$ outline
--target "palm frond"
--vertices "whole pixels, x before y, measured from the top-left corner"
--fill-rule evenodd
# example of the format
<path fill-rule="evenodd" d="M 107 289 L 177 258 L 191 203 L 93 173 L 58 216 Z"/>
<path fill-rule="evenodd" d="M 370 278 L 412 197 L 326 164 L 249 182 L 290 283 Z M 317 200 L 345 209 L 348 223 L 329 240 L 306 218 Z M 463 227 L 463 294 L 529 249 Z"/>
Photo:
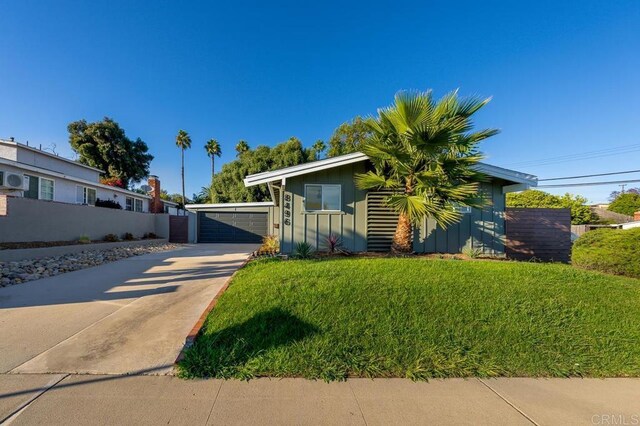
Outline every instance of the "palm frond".
<path fill-rule="evenodd" d="M 399 188 L 400 186 L 399 182 L 393 179 L 385 177 L 384 175 L 380 175 L 370 171 L 369 172 L 356 174 L 354 177 L 354 180 L 357 188 L 364 190 L 373 189 L 392 189 Z"/>

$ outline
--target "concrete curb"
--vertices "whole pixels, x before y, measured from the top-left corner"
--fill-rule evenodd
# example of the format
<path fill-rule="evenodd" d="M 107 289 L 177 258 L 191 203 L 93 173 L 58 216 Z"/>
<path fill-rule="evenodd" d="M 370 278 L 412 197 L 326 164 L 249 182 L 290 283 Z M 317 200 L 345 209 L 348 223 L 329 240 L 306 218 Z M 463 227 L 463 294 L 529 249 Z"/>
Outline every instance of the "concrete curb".
<path fill-rule="evenodd" d="M 61 246 L 26 249 L 20 249 L 0 250 L 0 262 L 6 262 L 26 260 L 32 260 L 50 257 L 60 256 L 85 251 L 100 250 L 104 250 L 121 247 L 143 246 L 155 244 L 164 244 L 168 243 L 168 239 L 164 238 L 155 239 L 128 241 L 123 241 L 108 243 L 77 244 Z"/>
<path fill-rule="evenodd" d="M 246 266 L 253 258 L 249 257 L 243 261 L 243 262 L 238 268 L 226 281 L 202 313 L 198 320 L 195 324 L 192 329 L 186 337 L 183 347 L 178 356 L 174 362 L 177 365 L 184 357 L 187 349 L 189 349 L 194 343 L 203 326 L 206 319 L 209 314 L 215 307 L 219 299 L 228 288 L 231 282 L 238 272 Z"/>

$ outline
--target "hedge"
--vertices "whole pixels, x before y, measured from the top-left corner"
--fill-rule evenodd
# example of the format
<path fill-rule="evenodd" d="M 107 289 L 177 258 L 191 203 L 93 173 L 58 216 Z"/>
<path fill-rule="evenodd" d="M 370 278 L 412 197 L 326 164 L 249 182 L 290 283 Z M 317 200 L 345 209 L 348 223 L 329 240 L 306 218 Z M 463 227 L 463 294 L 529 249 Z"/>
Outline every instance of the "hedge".
<path fill-rule="evenodd" d="M 626 230 L 610 229 L 597 229 L 583 234 L 574 244 L 572 250 L 572 263 L 577 267 L 619 275 L 640 278 L 640 227 Z"/>

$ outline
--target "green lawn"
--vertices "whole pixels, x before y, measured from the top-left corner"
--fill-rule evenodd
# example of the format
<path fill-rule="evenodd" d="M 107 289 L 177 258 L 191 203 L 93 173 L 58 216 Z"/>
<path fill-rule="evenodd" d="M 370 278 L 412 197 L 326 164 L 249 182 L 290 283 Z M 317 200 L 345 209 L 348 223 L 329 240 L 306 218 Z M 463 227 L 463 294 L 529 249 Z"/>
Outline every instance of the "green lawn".
<path fill-rule="evenodd" d="M 248 378 L 260 376 L 299 376 L 332 380 L 351 376 L 427 378 L 473 376 L 640 376 L 640 280 L 575 269 L 567 265 L 485 261 L 442 260 L 418 258 L 338 258 L 326 260 L 261 261 L 251 263 L 240 271 L 207 320 L 201 334 L 180 365 L 182 377 L 222 377 Z"/>

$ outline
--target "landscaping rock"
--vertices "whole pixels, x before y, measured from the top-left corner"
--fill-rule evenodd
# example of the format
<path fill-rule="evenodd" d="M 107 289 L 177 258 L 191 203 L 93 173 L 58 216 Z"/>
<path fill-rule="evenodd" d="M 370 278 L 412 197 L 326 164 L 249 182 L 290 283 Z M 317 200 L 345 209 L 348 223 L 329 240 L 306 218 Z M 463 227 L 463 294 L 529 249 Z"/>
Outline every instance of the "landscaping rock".
<path fill-rule="evenodd" d="M 65 255 L 34 260 L 15 261 L 6 263 L 0 262 L 0 287 L 4 287 L 77 270 L 140 255 L 165 251 L 177 248 L 176 244 L 159 243 L 151 245 L 118 247 L 104 250 L 91 250 Z"/>

